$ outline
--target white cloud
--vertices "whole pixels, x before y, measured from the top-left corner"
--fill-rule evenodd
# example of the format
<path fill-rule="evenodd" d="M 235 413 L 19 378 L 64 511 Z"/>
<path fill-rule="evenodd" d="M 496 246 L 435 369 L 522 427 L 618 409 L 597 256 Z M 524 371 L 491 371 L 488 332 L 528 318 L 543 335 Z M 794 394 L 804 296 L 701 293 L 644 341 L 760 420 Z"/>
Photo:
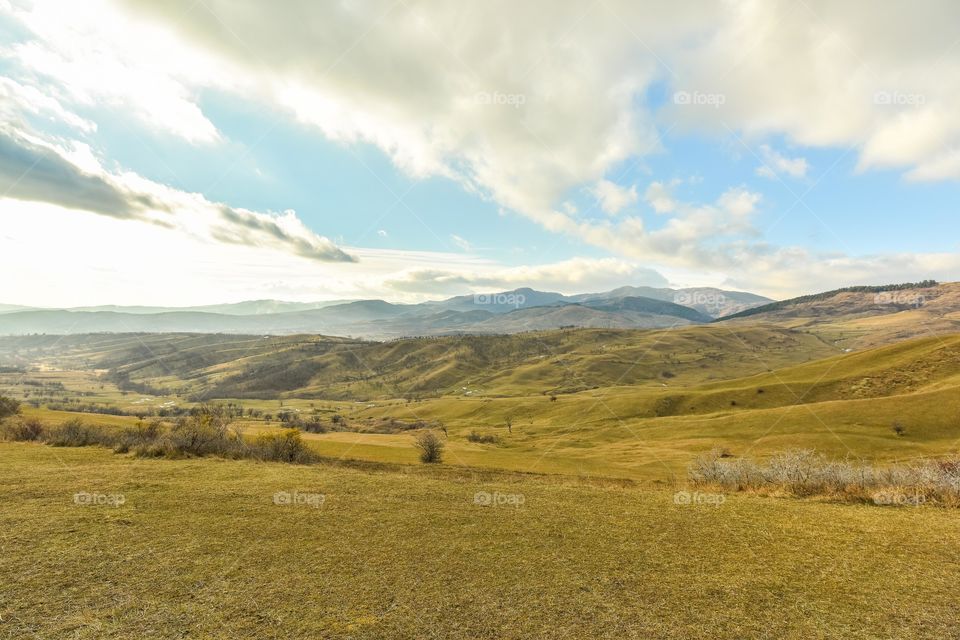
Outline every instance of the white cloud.
<path fill-rule="evenodd" d="M 180 137 L 192 143 L 218 142 L 220 134 L 198 105 L 194 86 L 226 86 L 238 87 L 244 77 L 200 50 L 187 45 L 162 23 L 151 23 L 117 10 L 115 4 L 104 0 L 84 2 L 52 2 L 41 0 L 25 8 L 15 7 L 11 14 L 35 36 L 33 40 L 0 47 L 0 55 L 16 63 L 45 95 L 58 95 L 59 99 L 85 106 L 109 106 L 134 117 L 153 129 Z"/>
<path fill-rule="evenodd" d="M 1 87 L 23 109 L 39 94 L 35 113 L 55 117 L 89 133 L 97 123 L 76 115 L 84 107 L 101 106 L 193 143 L 213 143 L 223 137 L 202 109 L 199 96 L 211 88 L 281 108 L 337 142 L 374 144 L 412 176 L 444 176 L 547 229 L 635 260 L 718 271 L 771 288 L 773 280 L 811 279 L 827 262 L 851 277 L 874 259 L 837 258 L 829 262 L 809 250 L 765 245 L 751 223 L 761 195 L 738 187 L 707 203 L 680 203 L 665 183 L 652 183 L 643 196 L 667 220 L 656 228 L 634 214 L 612 220 L 579 220 L 564 200 L 573 189 L 607 189 L 603 210 L 622 213 L 637 195 L 603 179 L 624 164 L 662 150 L 658 131 L 698 131 L 724 138 L 734 137 L 765 162 L 758 174 L 804 178 L 810 169 L 804 157 L 787 157 L 764 143 L 774 137 L 791 147 L 854 148 L 860 170 L 897 167 L 911 180 L 960 179 L 960 54 L 955 42 L 960 5 L 949 0 L 877 8 L 867 0 L 839 3 L 826 0 L 706 3 L 682 6 L 610 0 L 587 10 L 577 2 L 485 3 L 481 5 L 417 4 L 379 0 L 362 3 L 321 3 L 291 0 L 282 12 L 263 4 L 233 0 L 101 1 L 92 3 L 42 1 L 9 12 L 34 35 L 33 40 L 0 49 L 17 73 Z M 243 238 L 242 229 L 261 238 L 303 235 L 293 218 L 248 212 L 226 237 Z M 669 105 L 654 114 L 644 98 L 655 83 L 714 99 Z M 941 265 L 940 256 L 916 256 L 905 266 Z M 212 205 L 197 195 L 191 204 L 207 211 Z M 125 177 L 111 176 L 110 181 L 129 187 Z M 157 197 L 152 186 L 138 192 Z"/>
<path fill-rule="evenodd" d="M 785 156 L 766 144 L 762 144 L 758 149 L 763 163 L 756 170 L 757 175 L 771 179 L 776 179 L 781 175 L 799 179 L 806 177 L 809 167 L 806 159 L 801 157 L 791 158 Z"/>
<path fill-rule="evenodd" d="M 644 199 L 654 210 L 658 214 L 672 213 L 677 210 L 678 204 L 673 195 L 672 190 L 679 182 L 675 180 L 668 183 L 656 181 L 650 184 L 644 194 Z"/>
<path fill-rule="evenodd" d="M 470 251 L 472 248 L 471 244 L 465 239 L 455 234 L 451 234 L 450 237 L 452 242 L 458 247 L 464 251 Z"/>
<path fill-rule="evenodd" d="M 461 293 L 466 289 L 473 292 L 526 287 L 569 294 L 609 290 L 627 283 L 636 286 L 666 286 L 667 280 L 656 271 L 633 262 L 612 258 L 595 259 L 583 258 L 573 258 L 568 260 L 550 264 L 507 267 L 492 264 L 482 265 L 473 265 L 468 269 L 416 268 L 406 270 L 394 277 L 385 281 L 385 286 L 396 291 L 441 295 Z"/>
<path fill-rule="evenodd" d="M 621 212 L 624 208 L 636 203 L 638 200 L 638 196 L 636 186 L 624 187 L 603 178 L 594 184 L 591 192 L 599 203 L 602 210 L 606 213 L 611 215 L 615 215 Z"/>

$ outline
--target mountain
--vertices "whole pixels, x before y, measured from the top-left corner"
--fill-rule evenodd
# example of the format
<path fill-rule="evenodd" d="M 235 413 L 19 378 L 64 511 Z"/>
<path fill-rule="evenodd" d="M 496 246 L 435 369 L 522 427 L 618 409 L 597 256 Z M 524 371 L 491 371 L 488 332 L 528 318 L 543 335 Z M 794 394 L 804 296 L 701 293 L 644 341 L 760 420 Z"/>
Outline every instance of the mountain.
<path fill-rule="evenodd" d="M 0 314 L 30 310 L 33 308 L 29 307 L 18 305 L 4 304 L 0 304 Z"/>
<path fill-rule="evenodd" d="M 214 313 L 230 315 L 256 315 L 313 310 L 346 303 L 354 301 L 342 300 L 303 303 L 272 300 L 256 300 L 232 303 L 185 307 L 133 306 L 126 306 L 108 305 L 88 307 L 74 307 L 66 310 L 73 311 L 89 311 L 93 312 L 104 311 L 133 314 L 154 314 L 174 312 L 193 312 Z M 0 314 L 4 307 L 0 306 Z"/>
<path fill-rule="evenodd" d="M 447 309 L 460 311 L 485 310 L 494 313 L 506 313 L 520 309 L 551 305 L 570 299 L 559 293 L 537 291 L 530 288 L 520 288 L 510 291 L 491 293 L 459 296 L 435 303 L 425 303 Z"/>
<path fill-rule="evenodd" d="M 679 289 L 644 287 L 624 286 L 605 293 L 582 294 L 568 297 L 573 302 L 584 302 L 602 299 L 610 299 L 628 297 L 642 297 L 671 302 L 694 309 L 705 315 L 715 318 L 726 316 L 773 302 L 771 299 L 756 294 L 705 287 Z"/>
<path fill-rule="evenodd" d="M 680 318 L 696 323 L 710 322 L 712 317 L 693 308 L 662 300 L 643 297 L 629 296 L 625 297 L 603 298 L 585 301 L 583 305 L 597 310 L 609 312 L 634 312 Z"/>
<path fill-rule="evenodd" d="M 416 304 L 396 304 L 381 300 L 337 301 L 307 303 L 261 300 L 228 304 L 175 308 L 143 306 L 102 306 L 65 309 L 35 309 L 10 306 L 0 307 L 0 335 L 97 333 L 104 332 L 172 332 L 285 335 L 300 333 L 315 333 L 374 339 L 390 339 L 408 336 L 429 336 L 460 333 L 507 333 L 567 327 L 622 328 L 653 328 L 711 321 L 719 313 L 769 301 L 751 294 L 710 289 L 671 290 L 643 287 L 624 287 L 609 292 L 571 296 L 525 288 L 502 292 L 464 296 Z"/>

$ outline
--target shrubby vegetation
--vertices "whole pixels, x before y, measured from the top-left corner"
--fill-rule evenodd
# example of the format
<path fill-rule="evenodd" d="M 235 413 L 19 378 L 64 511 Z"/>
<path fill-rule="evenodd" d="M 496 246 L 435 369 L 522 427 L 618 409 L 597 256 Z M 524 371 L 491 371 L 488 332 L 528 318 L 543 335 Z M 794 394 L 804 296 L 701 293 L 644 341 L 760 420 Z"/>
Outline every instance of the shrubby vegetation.
<path fill-rule="evenodd" d="M 3 425 L 3 434 L 6 439 L 17 441 L 33 441 L 40 440 L 45 432 L 42 423 L 36 419 L 15 419 Z"/>
<path fill-rule="evenodd" d="M 4 396 L 0 396 L 0 421 L 20 413 L 20 402 L 14 399 Z"/>
<path fill-rule="evenodd" d="M 469 442 L 485 444 L 495 444 L 499 443 L 499 439 L 497 436 L 490 434 L 481 434 L 475 431 L 471 431 L 466 438 Z"/>
<path fill-rule="evenodd" d="M 746 459 L 733 459 L 716 449 L 708 454 L 700 457 L 689 467 L 689 477 L 694 484 L 715 486 L 730 491 L 776 491 L 798 496 L 834 496 L 857 500 L 868 500 L 880 504 L 915 504 L 929 502 L 960 507 L 960 458 L 949 460 L 923 460 L 911 464 L 880 467 L 845 460 L 833 461 L 812 450 L 792 450 L 773 456 L 765 464 Z"/>
<path fill-rule="evenodd" d="M 3 425 L 3 435 L 7 440 L 40 441 L 52 446 L 65 447 L 106 446 L 118 453 L 131 452 L 140 457 L 154 457 L 175 458 L 212 456 L 236 459 L 244 458 L 302 464 L 315 462 L 320 458 L 302 440 L 299 429 L 288 429 L 278 433 L 266 433 L 251 441 L 245 438 L 241 430 L 232 426 L 230 416 L 220 407 L 205 407 L 190 411 L 190 415 L 179 418 L 171 427 L 158 420 L 139 422 L 134 428 L 114 429 L 89 424 L 80 419 L 72 419 L 52 428 L 45 428 L 38 420 L 13 420 Z"/>
<path fill-rule="evenodd" d="M 440 463 L 442 460 L 442 454 L 445 444 L 437 434 L 432 431 L 424 431 L 415 438 L 415 446 L 420 452 L 420 460 L 424 463 Z"/>

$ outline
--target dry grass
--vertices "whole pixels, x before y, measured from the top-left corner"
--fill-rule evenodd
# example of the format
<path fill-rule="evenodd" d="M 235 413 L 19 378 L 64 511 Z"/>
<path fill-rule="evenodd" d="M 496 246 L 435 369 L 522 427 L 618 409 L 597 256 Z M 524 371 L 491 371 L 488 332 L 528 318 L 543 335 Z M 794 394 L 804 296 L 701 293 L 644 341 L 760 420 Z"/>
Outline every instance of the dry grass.
<path fill-rule="evenodd" d="M 717 487 L 730 491 L 780 492 L 800 496 L 829 496 L 862 501 L 867 500 L 886 505 L 916 505 L 928 503 L 954 507 L 960 506 L 960 459 L 924 460 L 902 465 L 876 466 L 866 463 L 830 460 L 825 456 L 812 450 L 797 449 L 774 455 L 762 464 L 750 459 L 727 459 L 718 449 L 700 457 L 691 465 L 689 472 L 690 480 L 696 485 Z"/>
<path fill-rule="evenodd" d="M 0 443 L 0 639 L 99 640 L 146 638 L 260 639 L 264 638 L 443 639 L 718 638 L 957 638 L 956 604 L 960 599 L 960 553 L 955 512 L 939 509 L 883 509 L 868 505 L 768 499 L 747 494 L 730 495 L 721 506 L 675 505 L 673 491 L 585 485 L 431 465 L 366 470 L 347 466 L 308 466 L 201 458 L 166 460 L 117 455 L 99 447 L 55 448 L 29 443 Z M 74 503 L 77 492 L 123 497 L 119 506 Z M 276 493 L 325 496 L 322 501 L 276 504 Z M 478 491 L 509 499 L 479 505 Z"/>

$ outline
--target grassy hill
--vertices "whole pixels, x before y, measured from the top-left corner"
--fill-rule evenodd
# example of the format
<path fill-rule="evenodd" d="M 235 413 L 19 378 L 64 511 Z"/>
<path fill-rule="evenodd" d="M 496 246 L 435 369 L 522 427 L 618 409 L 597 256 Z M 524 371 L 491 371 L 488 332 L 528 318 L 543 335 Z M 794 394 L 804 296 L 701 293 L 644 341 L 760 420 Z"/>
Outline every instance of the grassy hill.
<path fill-rule="evenodd" d="M 314 398 L 350 400 L 457 395 L 536 395 L 573 392 L 614 385 L 659 385 L 727 379 L 835 354 L 838 349 L 809 334 L 775 327 L 739 327 L 713 326 L 651 331 L 583 330 L 535 332 L 506 336 L 461 336 L 400 340 L 380 343 L 319 336 L 268 337 L 143 334 L 0 338 L 0 364 L 25 365 L 42 360 L 64 368 L 109 369 L 111 377 L 161 389 L 216 398 Z"/>

